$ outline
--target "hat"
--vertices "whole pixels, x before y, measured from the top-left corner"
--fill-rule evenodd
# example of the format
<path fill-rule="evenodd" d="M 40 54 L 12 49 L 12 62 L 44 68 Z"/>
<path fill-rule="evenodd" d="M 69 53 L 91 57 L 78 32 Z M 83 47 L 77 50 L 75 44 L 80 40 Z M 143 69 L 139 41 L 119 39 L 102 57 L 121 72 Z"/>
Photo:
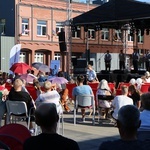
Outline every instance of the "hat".
<path fill-rule="evenodd" d="M 150 75 L 150 74 L 147 70 L 145 73 L 145 76 L 149 77 Z"/>

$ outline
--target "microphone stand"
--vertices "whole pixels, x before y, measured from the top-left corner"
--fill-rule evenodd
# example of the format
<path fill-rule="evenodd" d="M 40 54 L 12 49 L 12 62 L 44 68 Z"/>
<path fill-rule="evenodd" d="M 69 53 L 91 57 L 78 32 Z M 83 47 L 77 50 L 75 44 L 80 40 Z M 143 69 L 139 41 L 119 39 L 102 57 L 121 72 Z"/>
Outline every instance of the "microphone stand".
<path fill-rule="evenodd" d="M 97 61 L 99 61 L 99 67 L 101 71 L 101 64 L 100 66 L 101 60 L 101 58 L 107 53 L 103 53 Z"/>

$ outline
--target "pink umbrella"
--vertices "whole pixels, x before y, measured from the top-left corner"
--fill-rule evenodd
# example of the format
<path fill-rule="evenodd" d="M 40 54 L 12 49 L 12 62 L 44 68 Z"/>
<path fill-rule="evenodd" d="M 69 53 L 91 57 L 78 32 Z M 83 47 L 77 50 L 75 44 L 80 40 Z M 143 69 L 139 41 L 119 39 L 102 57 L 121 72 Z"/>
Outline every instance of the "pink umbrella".
<path fill-rule="evenodd" d="M 51 81 L 51 83 L 55 84 L 53 83 L 62 84 L 68 83 L 68 80 L 66 78 L 62 77 L 53 77 L 47 80 Z"/>
<path fill-rule="evenodd" d="M 22 79 L 23 79 L 28 83 L 33 82 L 33 79 L 37 78 L 33 75 L 31 74 L 23 74 L 19 77 Z"/>

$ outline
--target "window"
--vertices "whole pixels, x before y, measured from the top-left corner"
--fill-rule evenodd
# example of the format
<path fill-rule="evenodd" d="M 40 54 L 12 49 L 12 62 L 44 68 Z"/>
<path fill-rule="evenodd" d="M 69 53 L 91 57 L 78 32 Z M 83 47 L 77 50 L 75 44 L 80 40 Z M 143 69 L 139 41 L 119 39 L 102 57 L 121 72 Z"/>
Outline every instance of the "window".
<path fill-rule="evenodd" d="M 75 38 L 80 38 L 81 34 L 81 29 L 82 28 L 78 27 L 76 29 L 72 31 L 72 37 Z"/>
<path fill-rule="evenodd" d="M 24 52 L 20 52 L 19 61 L 20 62 L 26 62 L 26 53 Z"/>
<path fill-rule="evenodd" d="M 128 30 L 128 41 L 133 41 L 134 39 L 134 32 L 132 37 L 131 35 L 131 31 L 132 32 L 134 31 Z"/>
<path fill-rule="evenodd" d="M 29 33 L 29 19 L 27 19 L 23 18 L 22 21 L 22 35 L 28 35 Z"/>
<path fill-rule="evenodd" d="M 139 30 L 138 37 L 138 41 L 139 43 L 143 43 L 144 37 L 145 36 L 141 35 L 141 30 Z"/>
<path fill-rule="evenodd" d="M 110 39 L 109 38 L 109 32 L 108 28 L 102 28 L 101 35 L 101 39 L 106 40 Z"/>
<path fill-rule="evenodd" d="M 35 52 L 35 58 L 34 62 L 39 62 L 43 63 L 44 62 L 43 59 L 44 61 L 43 53 L 41 53 L 37 52 L 36 54 Z"/>
<path fill-rule="evenodd" d="M 5 35 L 5 30 L 6 20 L 4 19 L 0 19 L 0 35 Z"/>
<path fill-rule="evenodd" d="M 61 32 L 61 29 L 64 28 L 64 22 L 56 22 L 56 33 Z"/>
<path fill-rule="evenodd" d="M 115 33 L 113 37 L 115 41 L 122 40 L 122 34 L 121 30 L 115 30 Z"/>
<path fill-rule="evenodd" d="M 55 53 L 54 60 L 60 60 L 60 53 Z"/>
<path fill-rule="evenodd" d="M 46 21 L 38 20 L 37 23 L 37 35 L 41 36 L 46 35 L 46 32 L 47 28 L 46 30 L 47 22 Z"/>
<path fill-rule="evenodd" d="M 88 38 L 91 39 L 95 39 L 95 33 L 96 33 L 94 29 L 88 29 Z"/>

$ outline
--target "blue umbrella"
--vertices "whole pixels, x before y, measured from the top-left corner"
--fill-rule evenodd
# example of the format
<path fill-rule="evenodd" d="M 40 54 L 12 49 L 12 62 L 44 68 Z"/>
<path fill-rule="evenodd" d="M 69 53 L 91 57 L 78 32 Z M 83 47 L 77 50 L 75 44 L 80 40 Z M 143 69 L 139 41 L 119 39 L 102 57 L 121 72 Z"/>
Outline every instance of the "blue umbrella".
<path fill-rule="evenodd" d="M 40 62 L 34 62 L 33 64 L 32 62 L 32 67 L 37 68 L 35 69 L 39 69 L 40 66 L 44 64 Z"/>

